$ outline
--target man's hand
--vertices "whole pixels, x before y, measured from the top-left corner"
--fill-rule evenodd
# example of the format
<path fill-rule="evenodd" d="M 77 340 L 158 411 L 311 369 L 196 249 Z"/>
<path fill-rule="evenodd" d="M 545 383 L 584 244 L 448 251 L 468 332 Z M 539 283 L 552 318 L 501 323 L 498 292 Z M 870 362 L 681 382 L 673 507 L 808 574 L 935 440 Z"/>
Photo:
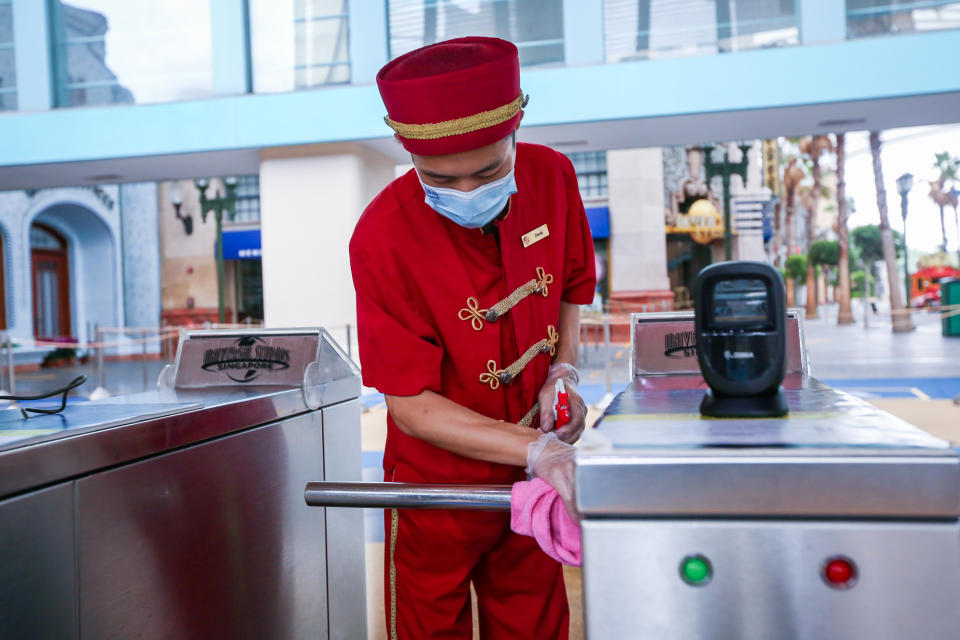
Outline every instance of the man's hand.
<path fill-rule="evenodd" d="M 554 433 L 545 433 L 536 441 L 529 444 L 527 448 L 527 473 L 540 478 L 556 490 L 571 518 L 578 522 L 579 516 L 576 507 L 575 499 L 574 468 L 575 448 L 571 445 L 561 442 Z"/>
<path fill-rule="evenodd" d="M 555 431 L 558 438 L 566 443 L 573 443 L 577 441 L 585 428 L 586 412 L 586 406 L 577 390 L 578 375 L 575 367 L 566 363 L 554 363 L 549 369 L 547 379 L 540 391 L 538 397 L 540 405 L 540 428 L 544 433 Z M 562 379 L 568 395 L 568 403 L 570 411 L 570 421 L 558 429 L 555 428 L 554 408 L 556 383 L 557 379 Z"/>

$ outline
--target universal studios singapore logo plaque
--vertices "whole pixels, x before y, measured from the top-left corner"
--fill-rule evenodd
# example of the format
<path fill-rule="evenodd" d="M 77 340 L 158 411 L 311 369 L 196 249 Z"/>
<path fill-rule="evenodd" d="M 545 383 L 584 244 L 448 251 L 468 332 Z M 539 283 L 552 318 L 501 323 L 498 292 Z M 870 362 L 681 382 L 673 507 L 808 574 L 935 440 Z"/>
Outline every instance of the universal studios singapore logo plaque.
<path fill-rule="evenodd" d="M 184 335 L 179 346 L 174 384 L 175 388 L 201 388 L 206 387 L 260 385 L 299 387 L 304 384 L 304 374 L 308 365 L 317 360 L 321 339 L 321 330 L 307 330 L 217 331 L 191 331 Z"/>
<path fill-rule="evenodd" d="M 204 351 L 202 369 L 206 371 L 221 371 L 231 380 L 238 383 L 251 383 L 258 379 L 262 373 L 282 370 L 290 368 L 290 351 L 286 348 L 268 345 L 263 339 L 257 336 L 242 336 L 237 338 L 233 346 L 208 348 Z"/>

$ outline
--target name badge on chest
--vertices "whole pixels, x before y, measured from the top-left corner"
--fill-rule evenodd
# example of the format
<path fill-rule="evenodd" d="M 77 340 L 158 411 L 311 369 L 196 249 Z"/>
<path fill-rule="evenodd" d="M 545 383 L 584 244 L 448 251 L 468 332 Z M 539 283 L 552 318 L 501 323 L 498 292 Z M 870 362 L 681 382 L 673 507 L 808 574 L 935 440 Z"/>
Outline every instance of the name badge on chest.
<path fill-rule="evenodd" d="M 524 249 L 549 236 L 548 226 L 544 224 L 540 226 L 522 236 L 522 242 Z"/>

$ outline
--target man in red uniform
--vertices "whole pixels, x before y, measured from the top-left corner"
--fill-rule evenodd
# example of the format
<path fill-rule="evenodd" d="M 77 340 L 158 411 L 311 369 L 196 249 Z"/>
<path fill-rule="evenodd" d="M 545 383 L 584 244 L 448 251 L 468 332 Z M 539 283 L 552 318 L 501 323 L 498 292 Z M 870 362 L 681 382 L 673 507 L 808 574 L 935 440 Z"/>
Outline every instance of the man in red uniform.
<path fill-rule="evenodd" d="M 572 510 L 572 445 L 584 428 L 585 406 L 576 391 L 580 304 L 592 302 L 596 282 L 592 242 L 571 162 L 546 147 L 515 143 L 515 134 L 527 100 L 520 90 L 517 48 L 505 41 L 491 38 L 463 38 L 428 46 L 395 59 L 380 71 L 377 80 L 395 136 L 411 154 L 415 168 L 388 185 L 367 208 L 358 223 L 349 247 L 357 298 L 360 356 L 364 383 L 385 393 L 389 426 L 383 466 L 386 481 L 425 483 L 506 484 L 526 479 L 524 468 L 551 483 Z M 569 619 L 561 566 L 541 552 L 533 539 L 511 533 L 507 514 L 489 512 L 390 510 L 385 513 L 385 608 L 390 639 L 471 638 L 470 583 L 477 593 L 482 638 L 566 638 Z M 555 430 L 552 406 L 555 382 L 562 377 L 569 393 L 571 423 Z"/>

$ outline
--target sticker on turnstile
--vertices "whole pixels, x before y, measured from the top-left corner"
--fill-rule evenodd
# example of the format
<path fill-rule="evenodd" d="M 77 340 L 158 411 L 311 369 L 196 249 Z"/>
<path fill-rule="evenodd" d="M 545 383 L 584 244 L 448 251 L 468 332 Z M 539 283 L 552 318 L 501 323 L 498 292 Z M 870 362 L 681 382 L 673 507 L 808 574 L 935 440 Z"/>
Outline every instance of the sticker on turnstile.
<path fill-rule="evenodd" d="M 319 331 L 301 333 L 291 332 L 286 334 L 269 332 L 257 333 L 195 333 L 187 335 L 180 343 L 174 387 L 178 388 L 193 388 L 217 386 L 269 385 L 273 386 L 302 387 L 306 366 L 317 358 L 320 339 Z"/>
<path fill-rule="evenodd" d="M 633 375 L 644 376 L 674 374 L 700 374 L 700 368 L 696 356 L 696 342 L 693 313 L 675 312 L 675 319 L 664 320 L 659 314 L 649 314 L 655 318 L 647 318 L 645 314 L 634 314 L 633 323 L 632 347 L 633 351 Z M 792 313 L 787 320 L 787 372 L 800 372 L 803 368 L 803 363 L 799 319 Z"/>

